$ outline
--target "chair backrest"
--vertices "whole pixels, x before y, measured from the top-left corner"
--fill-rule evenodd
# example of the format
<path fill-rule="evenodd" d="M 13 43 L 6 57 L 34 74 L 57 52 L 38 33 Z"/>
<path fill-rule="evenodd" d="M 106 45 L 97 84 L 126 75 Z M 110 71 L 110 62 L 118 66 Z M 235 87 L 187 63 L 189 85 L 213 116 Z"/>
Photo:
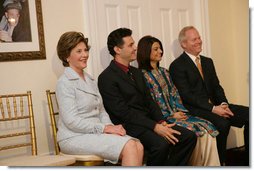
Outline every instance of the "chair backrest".
<path fill-rule="evenodd" d="M 50 115 L 51 125 L 53 137 L 55 150 L 55 154 L 58 155 L 60 153 L 59 146 L 57 140 L 57 129 L 56 118 L 59 114 L 59 112 L 55 110 L 58 109 L 58 105 L 57 100 L 55 94 L 55 92 L 51 92 L 50 90 L 46 90 L 47 99 L 48 103 L 49 113 Z"/>
<path fill-rule="evenodd" d="M 7 149 L 10 153 L 14 154 L 17 152 L 17 148 L 25 147 L 31 150 L 32 155 L 37 155 L 37 146 L 35 128 L 33 108 L 31 91 L 27 91 L 27 93 L 19 94 L 12 94 L 0 95 L 0 114 L 1 112 L 0 119 L 0 152 L 6 154 L 7 154 Z"/>

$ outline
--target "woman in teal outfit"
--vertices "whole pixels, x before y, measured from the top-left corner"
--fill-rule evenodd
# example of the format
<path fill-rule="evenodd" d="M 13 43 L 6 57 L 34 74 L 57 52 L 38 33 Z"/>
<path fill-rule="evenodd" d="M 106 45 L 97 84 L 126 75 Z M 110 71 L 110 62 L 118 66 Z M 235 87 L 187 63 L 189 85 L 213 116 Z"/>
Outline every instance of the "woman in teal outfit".
<path fill-rule="evenodd" d="M 163 49 L 162 44 L 160 40 L 154 37 L 150 36 L 142 37 L 138 43 L 137 58 L 139 67 L 143 72 L 145 80 L 153 98 L 157 103 L 160 107 L 162 112 L 165 119 L 168 123 L 175 123 L 180 126 L 184 127 L 196 133 L 199 138 L 198 139 L 197 145 L 190 162 L 192 165 L 211 166 L 220 166 L 216 143 L 216 137 L 219 133 L 211 122 L 191 115 L 188 111 L 183 105 L 180 97 L 178 91 L 174 85 L 171 79 L 168 71 L 164 68 L 159 66 L 159 62 L 161 61 L 163 53 Z"/>

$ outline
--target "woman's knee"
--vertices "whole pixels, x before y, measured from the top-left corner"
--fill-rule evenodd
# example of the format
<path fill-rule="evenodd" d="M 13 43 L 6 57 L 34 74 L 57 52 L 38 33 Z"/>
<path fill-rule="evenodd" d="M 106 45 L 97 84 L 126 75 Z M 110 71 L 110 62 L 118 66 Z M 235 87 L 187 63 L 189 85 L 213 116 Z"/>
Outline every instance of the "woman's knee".
<path fill-rule="evenodd" d="M 136 143 L 137 149 L 139 153 L 144 153 L 144 148 L 141 142 L 140 141 L 136 141 Z"/>
<path fill-rule="evenodd" d="M 124 152 L 125 150 L 128 151 L 136 151 L 141 150 L 142 152 L 143 148 L 143 145 L 140 143 L 138 142 L 137 144 L 137 141 L 130 139 L 132 140 L 130 140 L 126 143 L 124 147 Z"/>

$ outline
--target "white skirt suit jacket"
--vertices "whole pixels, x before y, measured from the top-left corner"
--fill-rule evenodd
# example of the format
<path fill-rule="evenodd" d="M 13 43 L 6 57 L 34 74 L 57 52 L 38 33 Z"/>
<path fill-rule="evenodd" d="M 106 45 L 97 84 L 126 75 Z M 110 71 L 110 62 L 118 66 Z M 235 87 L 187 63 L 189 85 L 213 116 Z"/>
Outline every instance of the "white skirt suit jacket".
<path fill-rule="evenodd" d="M 63 75 L 58 80 L 56 90 L 56 95 L 59 107 L 59 116 L 57 137 L 61 151 L 68 154 L 93 154 L 98 155 L 114 163 L 118 162 L 119 157 L 122 150 L 127 141 L 133 138 L 127 135 L 123 136 L 103 133 L 105 125 L 111 124 L 113 125 L 103 106 L 102 99 L 97 87 L 97 83 L 91 76 L 84 72 L 85 76 L 85 81 L 79 77 L 79 76 L 71 67 L 66 67 Z"/>

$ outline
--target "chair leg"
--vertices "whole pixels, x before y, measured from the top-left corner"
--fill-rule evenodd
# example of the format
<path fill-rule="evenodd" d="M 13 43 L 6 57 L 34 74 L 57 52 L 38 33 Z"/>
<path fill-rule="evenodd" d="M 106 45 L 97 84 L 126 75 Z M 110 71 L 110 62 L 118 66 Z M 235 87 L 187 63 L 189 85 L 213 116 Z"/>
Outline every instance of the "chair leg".
<path fill-rule="evenodd" d="M 104 166 L 104 161 L 77 161 L 72 165 L 75 166 Z"/>

